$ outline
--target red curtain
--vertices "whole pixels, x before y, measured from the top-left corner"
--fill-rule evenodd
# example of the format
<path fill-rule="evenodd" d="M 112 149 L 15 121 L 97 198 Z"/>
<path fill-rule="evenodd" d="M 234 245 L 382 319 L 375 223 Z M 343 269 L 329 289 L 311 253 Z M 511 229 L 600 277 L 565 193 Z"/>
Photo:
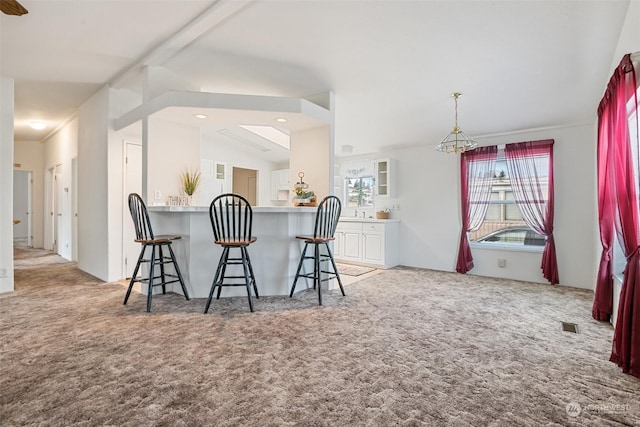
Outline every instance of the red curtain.
<path fill-rule="evenodd" d="M 479 147 L 473 150 L 462 153 L 461 158 L 461 209 L 462 225 L 456 269 L 458 273 L 464 274 L 474 267 L 473 260 L 469 243 L 467 233 L 480 227 L 485 216 L 489 203 L 497 153 L 497 146 L 489 146 L 487 147 Z"/>
<path fill-rule="evenodd" d="M 599 193 L 599 197 L 607 198 L 608 192 L 613 193 L 617 215 L 613 215 L 616 231 L 622 244 L 626 259 L 619 308 L 610 360 L 622 368 L 623 372 L 640 377 L 640 243 L 638 220 L 638 205 L 636 183 L 637 170 L 634 161 L 629 130 L 629 121 L 630 113 L 635 117 L 637 130 L 637 85 L 634 68 L 629 55 L 625 55 L 610 81 L 598 110 L 599 118 L 599 142 L 606 148 L 609 166 L 613 171 L 604 174 L 602 178 L 607 180 L 603 194 Z M 595 304 L 606 306 L 611 291 L 606 289 L 607 284 L 597 283 Z M 605 214 L 609 213 L 613 208 L 609 207 Z M 638 144 L 637 139 L 633 143 L 636 148 Z M 600 222 L 607 221 L 606 215 Z M 605 203 L 611 202 L 605 198 Z"/>
<path fill-rule="evenodd" d="M 505 155 L 515 201 L 526 224 L 538 233 L 546 236 L 546 242 L 543 253 L 541 267 L 545 278 L 556 285 L 559 281 L 556 252 L 553 233 L 554 223 L 554 190 L 553 167 L 553 140 L 535 141 L 510 144 L 505 145 Z"/>
<path fill-rule="evenodd" d="M 620 123 L 619 113 L 626 112 L 626 101 L 632 94 L 626 93 L 629 89 L 628 84 L 624 84 L 625 78 L 629 73 L 630 58 L 626 56 L 615 71 L 611 79 L 598 109 L 597 173 L 598 185 L 598 204 L 600 239 L 603 248 L 597 277 L 592 315 L 594 319 L 602 321 L 610 321 L 613 310 L 613 282 L 612 259 L 612 246 L 614 242 L 615 218 L 617 208 L 614 181 L 615 162 L 614 149 L 616 140 L 624 141 L 625 145 L 629 143 L 628 124 L 625 113 Z"/>

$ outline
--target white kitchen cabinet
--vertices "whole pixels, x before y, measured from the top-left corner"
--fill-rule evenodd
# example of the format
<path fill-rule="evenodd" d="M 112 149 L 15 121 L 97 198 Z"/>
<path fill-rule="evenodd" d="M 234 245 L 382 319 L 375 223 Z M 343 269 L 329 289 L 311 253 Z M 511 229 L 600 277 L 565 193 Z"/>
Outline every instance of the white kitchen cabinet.
<path fill-rule="evenodd" d="M 371 220 L 355 221 L 339 221 L 336 232 L 334 246 L 334 256 L 338 261 L 384 268 L 389 268 L 397 265 L 398 242 L 397 238 L 399 231 L 399 220 Z"/>
<path fill-rule="evenodd" d="M 381 224 L 363 223 L 362 242 L 363 249 L 362 254 L 362 259 L 365 263 L 384 264 L 385 256 L 385 225 Z"/>
<path fill-rule="evenodd" d="M 394 198 L 396 197 L 395 183 L 395 161 L 392 159 L 379 159 L 375 161 L 374 169 L 375 167 L 375 179 L 376 196 Z"/>
<path fill-rule="evenodd" d="M 289 179 L 289 169 L 284 169 L 280 170 L 275 170 L 271 172 L 271 200 L 278 201 L 285 201 L 289 199 L 290 192 Z"/>
<path fill-rule="evenodd" d="M 362 257 L 361 252 L 361 240 L 362 230 L 361 223 L 354 223 L 338 224 L 335 235 L 336 239 L 334 243 L 334 257 L 344 260 L 353 261 L 360 261 Z"/>

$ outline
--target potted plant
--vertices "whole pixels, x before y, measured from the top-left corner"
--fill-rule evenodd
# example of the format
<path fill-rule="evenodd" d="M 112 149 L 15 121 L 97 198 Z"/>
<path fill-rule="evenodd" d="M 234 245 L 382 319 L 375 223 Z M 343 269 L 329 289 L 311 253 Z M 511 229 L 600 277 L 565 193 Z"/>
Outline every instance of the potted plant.
<path fill-rule="evenodd" d="M 193 195 L 197 190 L 200 183 L 201 177 L 201 173 L 198 171 L 185 170 L 185 171 L 181 173 L 180 178 L 182 190 L 188 197 L 190 203 Z"/>

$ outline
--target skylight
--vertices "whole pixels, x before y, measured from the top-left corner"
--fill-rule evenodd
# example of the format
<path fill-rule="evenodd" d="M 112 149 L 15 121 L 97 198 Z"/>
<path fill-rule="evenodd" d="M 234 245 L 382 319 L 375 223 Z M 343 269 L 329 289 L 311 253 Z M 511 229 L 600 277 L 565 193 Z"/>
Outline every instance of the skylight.
<path fill-rule="evenodd" d="M 260 136 L 261 137 L 281 146 L 288 150 L 290 147 L 290 138 L 289 134 L 284 131 L 277 128 L 271 126 L 261 125 L 239 125 L 243 128 Z"/>

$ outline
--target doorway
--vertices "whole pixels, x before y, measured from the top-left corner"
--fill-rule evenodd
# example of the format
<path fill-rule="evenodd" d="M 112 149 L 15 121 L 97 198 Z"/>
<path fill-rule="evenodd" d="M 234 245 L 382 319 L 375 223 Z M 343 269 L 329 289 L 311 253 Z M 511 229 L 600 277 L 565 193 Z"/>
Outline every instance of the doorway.
<path fill-rule="evenodd" d="M 257 198 L 257 193 L 258 171 L 253 169 L 249 169 L 233 167 L 232 180 L 232 189 L 233 193 L 238 194 L 246 198 L 251 206 L 256 206 Z"/>
<path fill-rule="evenodd" d="M 77 192 L 78 184 L 78 158 L 76 157 L 72 159 L 72 192 L 71 196 L 72 208 L 72 260 L 77 262 L 78 258 L 78 196 L 77 198 L 78 190 Z"/>
<path fill-rule="evenodd" d="M 32 197 L 32 171 L 14 170 L 13 189 L 13 218 L 14 222 L 13 233 L 14 231 L 13 243 L 15 247 L 32 247 L 32 233 L 31 229 L 32 207 L 31 201 Z"/>

